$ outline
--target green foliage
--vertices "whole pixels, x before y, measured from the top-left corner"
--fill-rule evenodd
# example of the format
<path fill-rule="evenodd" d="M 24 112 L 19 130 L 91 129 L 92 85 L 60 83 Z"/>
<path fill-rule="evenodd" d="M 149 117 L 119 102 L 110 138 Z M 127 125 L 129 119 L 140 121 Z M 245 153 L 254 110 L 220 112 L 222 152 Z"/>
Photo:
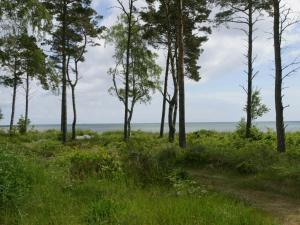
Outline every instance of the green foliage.
<path fill-rule="evenodd" d="M 114 215 L 118 209 L 117 205 L 113 201 L 104 199 L 103 199 L 93 203 L 89 206 L 88 212 L 86 213 L 86 217 L 85 222 L 89 225 L 94 225 L 109 224 L 113 224 L 114 220 Z"/>
<path fill-rule="evenodd" d="M 191 79 L 197 81 L 201 79 L 200 71 L 200 67 L 198 63 L 198 60 L 203 51 L 202 46 L 208 39 L 206 35 L 211 33 L 211 29 L 206 23 L 211 12 L 207 1 L 197 0 L 183 0 L 184 31 L 183 34 L 184 35 L 185 55 L 185 75 Z M 178 16 L 177 13 L 177 1 L 170 1 L 166 2 L 161 0 L 147 0 L 148 6 L 145 11 L 141 12 L 141 17 L 145 23 L 143 29 L 145 30 L 144 37 L 149 43 L 155 47 L 163 46 L 165 48 L 172 47 L 171 51 L 174 52 L 174 58 L 177 46 L 175 46 L 176 41 Z M 171 44 L 171 46 L 167 45 Z"/>
<path fill-rule="evenodd" d="M 112 132 L 94 135 L 93 140 L 76 141 L 67 145 L 60 144 L 58 138 L 59 132 L 55 131 L 39 132 L 31 131 L 24 135 L 16 135 L 12 137 L 5 133 L 0 133 L 0 146 L 6 146 L 0 154 L 0 172 L 14 171 L 10 183 L 25 181 L 25 185 L 19 185 L 16 192 L 14 188 L 12 193 L 21 193 L 14 204 L 18 206 L 18 210 L 8 204 L 0 219 L 0 224 L 65 224 L 66 220 L 71 225 L 95 224 L 124 225 L 135 224 L 172 225 L 189 224 L 193 225 L 204 224 L 211 225 L 220 223 L 225 225 L 240 224 L 263 225 L 275 225 L 276 223 L 267 215 L 255 210 L 240 200 L 208 191 L 205 187 L 191 179 L 182 167 L 190 164 L 190 158 L 197 167 L 197 156 L 202 166 L 232 170 L 247 176 L 254 173 L 256 178 L 264 175 L 263 179 L 277 179 L 284 185 L 288 176 L 289 186 L 299 178 L 297 166 L 299 162 L 300 137 L 298 133 L 287 134 L 288 148 L 292 149 L 285 155 L 278 155 L 275 149 L 275 135 L 271 132 L 264 134 L 260 140 L 254 142 L 240 137 L 235 133 L 221 133 L 210 131 L 200 131 L 188 135 L 188 144 L 192 147 L 186 150 L 179 149 L 168 143 L 167 139 L 158 139 L 157 134 L 138 132 L 133 132 L 129 144 L 123 144 L 121 132 Z M 199 146 L 199 152 L 189 155 L 192 148 L 195 153 Z M 27 171 L 27 161 L 33 165 Z M 9 170 L 1 170 L 3 164 Z M 81 134 L 93 133 L 80 131 Z M 0 176 L 1 181 L 7 177 Z M 30 195 L 27 188 L 31 190 Z M 21 157 L 13 156 L 17 154 Z"/>
<path fill-rule="evenodd" d="M 30 119 L 27 120 L 27 122 L 22 114 L 17 123 L 17 128 L 20 134 L 22 134 L 26 133 L 27 129 L 29 126 L 31 121 L 30 120 Z"/>
<path fill-rule="evenodd" d="M 0 108 L 0 120 L 4 119 L 3 118 L 2 110 Z"/>
<path fill-rule="evenodd" d="M 121 163 L 118 159 L 117 155 L 107 152 L 103 150 L 92 152 L 78 152 L 74 154 L 71 158 L 70 163 L 71 163 L 70 168 L 70 176 L 75 179 L 83 179 L 89 176 L 96 176 L 100 178 L 115 178 L 121 175 L 122 173 Z"/>
<path fill-rule="evenodd" d="M 240 137 L 245 138 L 246 138 L 246 123 L 245 118 L 242 118 L 238 124 L 235 131 Z M 262 139 L 263 135 L 263 132 L 259 130 L 256 126 L 253 125 L 250 130 L 250 138 L 254 140 L 258 140 Z"/>
<path fill-rule="evenodd" d="M 24 166 L 24 163 L 22 159 L 17 157 L 10 153 L 6 152 L 6 151 L 1 145 L 0 150 L 0 212 L 4 210 L 9 207 L 18 208 L 21 202 L 25 197 L 29 190 L 30 186 L 31 178 Z"/>
<path fill-rule="evenodd" d="M 152 94 L 160 87 L 160 79 L 161 69 L 155 61 L 157 59 L 158 55 L 152 52 L 147 45 L 146 41 L 143 38 L 143 31 L 141 25 L 136 21 L 132 27 L 131 34 L 130 56 L 129 79 L 129 98 L 131 102 L 128 111 L 132 114 L 134 107 L 136 103 L 148 103 L 151 99 Z M 126 78 L 127 48 L 127 36 L 123 34 L 127 32 L 126 18 L 121 17 L 116 25 L 113 26 L 106 35 L 107 42 L 115 45 L 115 52 L 114 57 L 116 65 L 115 67 L 109 69 L 108 74 L 112 76 L 113 85 L 109 90 L 110 93 L 117 96 L 119 100 L 125 104 L 125 91 L 123 86 Z"/>
<path fill-rule="evenodd" d="M 251 119 L 254 120 L 255 120 L 261 117 L 266 113 L 269 112 L 269 108 L 264 104 L 262 104 L 262 98 L 261 100 L 260 90 L 256 89 L 252 94 L 252 99 L 251 104 L 252 102 L 251 113 Z M 244 111 L 247 111 L 247 106 L 245 106 L 244 109 Z"/>

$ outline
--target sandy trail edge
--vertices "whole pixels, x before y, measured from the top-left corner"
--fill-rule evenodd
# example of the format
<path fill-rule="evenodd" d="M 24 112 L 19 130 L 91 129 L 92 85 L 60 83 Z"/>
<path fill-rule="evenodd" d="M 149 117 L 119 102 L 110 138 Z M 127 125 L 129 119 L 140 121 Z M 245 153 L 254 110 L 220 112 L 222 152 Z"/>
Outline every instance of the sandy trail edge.
<path fill-rule="evenodd" d="M 197 181 L 211 189 L 221 192 L 230 194 L 239 198 L 245 200 L 255 207 L 259 208 L 271 214 L 277 219 L 284 225 L 300 225 L 300 199 L 295 199 L 278 194 L 268 192 L 264 191 L 254 190 L 242 188 L 233 183 L 232 182 L 232 178 L 223 175 L 211 173 L 207 174 L 207 170 L 195 169 L 189 169 L 189 174 Z"/>

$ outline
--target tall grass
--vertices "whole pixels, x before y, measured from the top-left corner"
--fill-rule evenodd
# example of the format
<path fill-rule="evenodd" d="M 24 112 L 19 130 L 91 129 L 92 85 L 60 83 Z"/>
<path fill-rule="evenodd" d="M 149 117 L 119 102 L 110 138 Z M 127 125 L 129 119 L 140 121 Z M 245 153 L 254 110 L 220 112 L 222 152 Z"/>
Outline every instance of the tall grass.
<path fill-rule="evenodd" d="M 189 152 L 180 150 L 165 139 L 157 139 L 157 134 L 134 132 L 130 144 L 123 144 L 120 133 L 90 134 L 95 137 L 90 140 L 76 141 L 64 146 L 59 143 L 58 132 L 52 131 L 43 133 L 31 132 L 24 136 L 9 137 L 4 134 L 0 134 L 0 147 L 6 146 L 2 151 L 20 159 L 19 167 L 24 169 L 27 177 L 29 194 L 23 194 L 23 200 L 18 202 L 18 208 L 9 208 L 9 210 L 1 210 L 0 224 L 41 225 L 81 225 L 85 224 L 92 225 L 96 224 L 125 225 L 249 225 L 273 225 L 277 224 L 270 216 L 252 207 L 245 202 L 217 193 L 207 192 L 206 188 L 192 181 L 184 172 L 182 162 L 186 162 Z M 14 162 L 12 158 L 7 159 L 0 154 L 0 161 Z M 17 175 L 2 183 L 6 183 L 19 179 Z M 12 167 L 12 173 L 15 174 L 19 169 Z"/>

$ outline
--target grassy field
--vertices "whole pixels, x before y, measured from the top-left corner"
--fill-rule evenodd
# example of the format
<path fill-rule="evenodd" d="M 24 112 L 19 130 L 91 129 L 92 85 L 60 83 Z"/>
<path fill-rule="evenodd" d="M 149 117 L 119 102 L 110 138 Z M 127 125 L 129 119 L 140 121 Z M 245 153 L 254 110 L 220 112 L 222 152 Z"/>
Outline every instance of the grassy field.
<path fill-rule="evenodd" d="M 169 144 L 166 139 L 158 139 L 157 134 L 134 132 L 128 145 L 121 140 L 122 134 L 117 132 L 99 134 L 87 131 L 81 133 L 93 135 L 93 139 L 71 142 L 64 146 L 59 141 L 59 132 L 49 131 L 41 133 L 32 131 L 25 135 L 16 135 L 11 137 L 4 133 L 0 133 L 0 224 L 45 225 L 113 224 L 128 225 L 246 225 L 271 225 L 280 224 L 273 216 L 232 195 L 209 189 L 206 184 L 193 179 L 187 171 L 197 168 L 203 171 L 220 170 L 234 174 L 234 180 L 247 179 L 247 187 L 299 198 L 300 170 L 300 133 L 292 133 L 287 136 L 288 150 L 287 154 L 278 154 L 275 150 L 275 137 L 273 133 L 257 133 L 252 139 L 246 140 L 237 133 L 219 133 L 207 131 L 199 131 L 188 135 L 188 149 L 182 150 L 174 144 Z"/>

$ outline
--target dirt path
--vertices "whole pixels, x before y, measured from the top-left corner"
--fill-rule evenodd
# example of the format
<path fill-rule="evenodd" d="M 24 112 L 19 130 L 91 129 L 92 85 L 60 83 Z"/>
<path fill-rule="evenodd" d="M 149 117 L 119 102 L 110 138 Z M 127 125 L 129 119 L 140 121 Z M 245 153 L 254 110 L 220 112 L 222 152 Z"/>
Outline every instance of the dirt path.
<path fill-rule="evenodd" d="M 232 178 L 225 175 L 212 173 L 205 170 L 189 170 L 190 174 L 198 181 L 205 185 L 209 188 L 220 192 L 227 193 L 247 201 L 255 207 L 262 209 L 272 215 L 280 221 L 284 225 L 300 225 L 300 200 L 289 197 L 279 194 L 262 191 L 243 188 L 235 182 L 232 182 Z"/>

